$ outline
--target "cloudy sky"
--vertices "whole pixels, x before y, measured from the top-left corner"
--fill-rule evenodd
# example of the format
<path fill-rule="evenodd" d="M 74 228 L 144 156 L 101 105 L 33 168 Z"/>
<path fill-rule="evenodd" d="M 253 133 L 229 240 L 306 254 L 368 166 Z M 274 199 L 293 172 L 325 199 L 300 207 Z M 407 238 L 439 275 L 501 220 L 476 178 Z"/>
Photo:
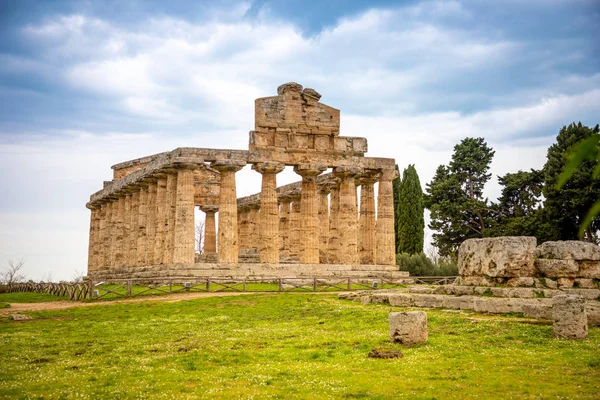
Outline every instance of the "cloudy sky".
<path fill-rule="evenodd" d="M 341 135 L 368 137 L 370 156 L 393 157 L 402 168 L 414 162 L 424 187 L 439 164 L 449 162 L 453 146 L 466 136 L 483 137 L 496 151 L 487 195 L 493 200 L 500 194 L 495 175 L 543 166 L 547 150 L 561 126 L 577 120 L 590 126 L 600 122 L 600 2 L 592 0 L 406 1 L 199 1 L 159 0 L 55 1 L 1 0 L 0 9 L 0 268 L 10 259 L 25 259 L 28 277 L 38 279 L 51 273 L 54 280 L 70 278 L 75 270 L 86 270 L 89 211 L 84 206 L 90 194 L 100 189 L 103 180 L 111 179 L 111 164 L 183 146 L 245 149 L 253 122 L 253 99 L 276 94 L 277 85 L 294 80 L 323 94 L 321 101 L 342 110 Z M 261 178 L 247 168 L 238 174 L 238 195 L 259 192 Z M 278 177 L 281 184 L 296 180 L 288 170 Z"/>

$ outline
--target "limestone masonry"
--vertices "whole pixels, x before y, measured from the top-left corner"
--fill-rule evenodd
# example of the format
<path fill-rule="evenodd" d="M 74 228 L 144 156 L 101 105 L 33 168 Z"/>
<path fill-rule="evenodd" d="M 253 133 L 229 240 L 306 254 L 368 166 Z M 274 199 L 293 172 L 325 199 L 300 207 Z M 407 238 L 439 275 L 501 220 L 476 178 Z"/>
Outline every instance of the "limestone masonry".
<path fill-rule="evenodd" d="M 394 159 L 365 157 L 367 142 L 365 138 L 340 136 L 340 111 L 319 102 L 320 93 L 295 83 L 287 83 L 278 87 L 277 96 L 255 99 L 255 126 L 249 137 L 249 150 L 181 148 L 113 165 L 114 179 L 104 183 L 103 189 L 91 195 L 87 206 L 91 211 L 88 275 L 91 279 L 190 277 L 207 276 L 225 278 L 303 276 L 335 276 L 396 279 L 407 278 L 407 273 L 399 271 L 395 264 L 392 182 L 396 175 Z M 236 193 L 236 172 L 248 165 L 263 177 L 260 194 L 238 199 Z M 204 254 L 195 255 L 195 208 L 205 213 Z M 290 165 L 302 181 L 277 188 L 276 175 Z M 361 187 L 360 211 L 357 207 L 357 186 Z M 374 187 L 376 182 L 378 187 L 377 202 Z"/>
<path fill-rule="evenodd" d="M 459 283 L 465 285 L 492 286 L 500 285 L 534 287 L 546 287 L 552 289 L 560 289 L 576 287 L 587 289 L 600 288 L 600 247 L 592 243 L 577 241 L 549 241 L 536 246 L 536 237 L 496 237 L 498 238 L 470 239 L 463 242 L 459 249 L 458 265 L 459 269 Z"/>

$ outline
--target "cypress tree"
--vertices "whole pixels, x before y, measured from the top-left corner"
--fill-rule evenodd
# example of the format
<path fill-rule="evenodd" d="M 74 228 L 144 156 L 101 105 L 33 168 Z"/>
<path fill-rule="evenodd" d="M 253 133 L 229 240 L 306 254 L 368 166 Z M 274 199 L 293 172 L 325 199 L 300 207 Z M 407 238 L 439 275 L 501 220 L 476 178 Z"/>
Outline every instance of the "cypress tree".
<path fill-rule="evenodd" d="M 399 243 L 399 224 L 398 209 L 400 201 L 400 186 L 401 182 L 400 177 L 393 179 L 393 190 L 394 212 L 394 221 L 395 243 L 395 249 L 398 249 Z M 399 171 L 398 165 L 395 165 L 396 171 Z"/>
<path fill-rule="evenodd" d="M 423 194 L 418 175 L 414 165 L 410 164 L 403 172 L 402 180 L 399 186 L 399 200 L 397 210 L 398 231 L 397 235 L 398 239 L 397 253 L 419 254 L 423 252 L 424 240 L 424 209 Z"/>

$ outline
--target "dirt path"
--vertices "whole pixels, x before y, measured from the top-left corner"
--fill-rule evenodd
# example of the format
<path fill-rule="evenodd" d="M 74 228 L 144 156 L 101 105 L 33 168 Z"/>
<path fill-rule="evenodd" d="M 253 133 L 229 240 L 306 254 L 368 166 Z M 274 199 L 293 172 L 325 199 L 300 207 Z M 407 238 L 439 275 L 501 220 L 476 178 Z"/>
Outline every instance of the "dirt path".
<path fill-rule="evenodd" d="M 87 307 L 127 303 L 135 303 L 149 301 L 175 302 L 199 298 L 229 296 L 235 296 L 253 294 L 253 292 L 214 292 L 212 293 L 182 293 L 160 296 L 145 297 L 99 302 L 87 302 L 59 301 L 36 303 L 11 303 L 9 308 L 0 309 L 0 315 L 16 314 L 21 312 L 44 311 L 60 310 L 77 307 Z"/>

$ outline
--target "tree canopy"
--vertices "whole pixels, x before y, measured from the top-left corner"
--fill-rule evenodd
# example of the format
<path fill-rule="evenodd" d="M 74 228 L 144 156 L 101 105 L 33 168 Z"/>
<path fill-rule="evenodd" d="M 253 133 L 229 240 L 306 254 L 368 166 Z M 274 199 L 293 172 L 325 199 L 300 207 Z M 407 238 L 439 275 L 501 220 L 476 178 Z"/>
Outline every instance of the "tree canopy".
<path fill-rule="evenodd" d="M 419 178 L 415 167 L 411 164 L 404 170 L 399 190 L 399 200 L 396 211 L 398 218 L 398 240 L 397 253 L 419 254 L 423 252 L 424 240 L 424 213 L 423 194 Z"/>

